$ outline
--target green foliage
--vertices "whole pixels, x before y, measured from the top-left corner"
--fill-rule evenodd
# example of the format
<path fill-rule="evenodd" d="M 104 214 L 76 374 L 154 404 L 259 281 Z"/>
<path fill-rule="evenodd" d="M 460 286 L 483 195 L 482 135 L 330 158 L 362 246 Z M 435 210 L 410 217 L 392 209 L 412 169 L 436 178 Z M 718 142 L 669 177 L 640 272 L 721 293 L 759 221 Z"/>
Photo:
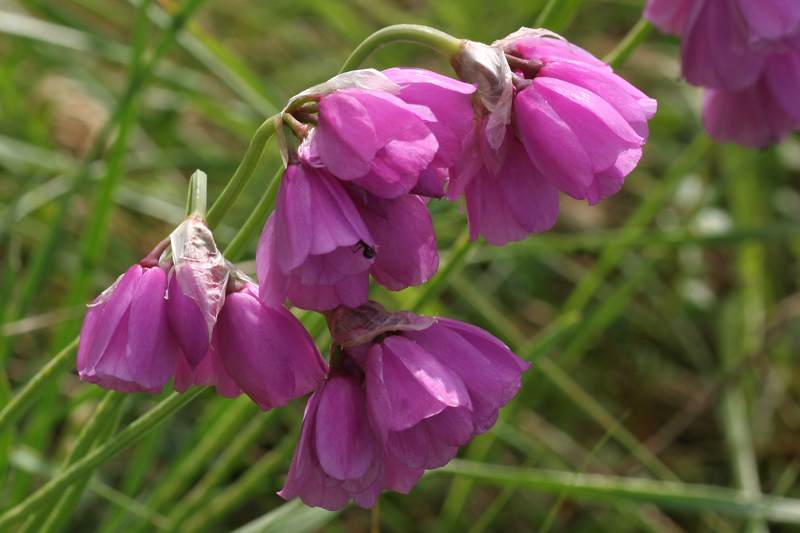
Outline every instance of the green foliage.
<path fill-rule="evenodd" d="M 232 176 L 255 170 L 238 199 L 212 208 L 218 242 L 252 275 L 256 233 L 274 196 L 280 157 L 261 126 L 291 96 L 336 74 L 355 47 L 371 33 L 393 23 L 426 24 L 460 37 L 490 42 L 538 21 L 615 65 L 617 72 L 660 102 L 643 159 L 619 194 L 591 208 L 563 196 L 560 219 L 553 231 L 499 248 L 467 241 L 465 216 L 448 202 L 431 202 L 441 255 L 440 273 L 425 285 L 396 294 L 375 288 L 374 297 L 388 306 L 470 321 L 492 332 L 533 364 L 516 399 L 504 409 L 494 430 L 473 440 L 449 467 L 426 475 L 409 495 L 385 494 L 380 501 L 380 526 L 387 532 L 529 531 L 542 529 L 567 532 L 794 531 L 800 523 L 797 447 L 800 417 L 798 256 L 800 252 L 800 143 L 797 136 L 762 152 L 715 145 L 699 130 L 699 91 L 679 81 L 678 44 L 639 20 L 642 2 L 499 0 L 283 0 L 272 1 L 10 0 L 0 6 L 0 425 L 0 531 L 150 532 L 368 531 L 374 516 L 353 506 L 335 514 L 278 498 L 298 434 L 303 401 L 263 414 L 246 398 L 227 400 L 202 389 L 162 396 L 130 395 L 126 401 L 79 381 L 71 369 L 84 306 L 171 231 L 183 216 L 189 177 L 198 167 L 208 174 L 209 202 L 219 198 Z M 449 73 L 447 62 L 425 47 L 392 43 L 369 58 L 367 66 L 416 65 Z M 322 349 L 329 342 L 318 314 L 299 313 Z M 248 159 L 237 172 L 256 130 L 265 155 Z"/>

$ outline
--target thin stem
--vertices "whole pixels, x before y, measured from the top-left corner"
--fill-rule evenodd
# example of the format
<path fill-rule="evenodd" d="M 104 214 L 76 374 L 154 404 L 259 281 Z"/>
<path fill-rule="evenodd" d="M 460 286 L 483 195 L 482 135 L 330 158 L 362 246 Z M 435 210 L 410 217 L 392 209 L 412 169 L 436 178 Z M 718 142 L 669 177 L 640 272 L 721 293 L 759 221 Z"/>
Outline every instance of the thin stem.
<path fill-rule="evenodd" d="M 52 479 L 41 488 L 18 505 L 0 515 L 0 531 L 7 531 L 10 526 L 23 520 L 33 512 L 47 504 L 54 495 L 65 490 L 69 486 L 116 455 L 141 438 L 158 425 L 207 389 L 207 387 L 197 387 L 182 394 L 173 393 L 146 414 L 135 421 L 111 440 L 68 468 Z"/>
<path fill-rule="evenodd" d="M 212 231 L 230 210 L 235 202 L 241 194 L 255 170 L 260 160 L 267 142 L 275 131 L 278 114 L 267 119 L 257 130 L 242 161 L 226 187 L 209 210 L 205 219 Z"/>
<path fill-rule="evenodd" d="M 187 203 L 187 216 L 196 215 L 204 219 L 206 214 L 207 200 L 207 177 L 206 173 L 198 169 L 191 175 Z"/>
<path fill-rule="evenodd" d="M 386 45 L 399 42 L 413 43 L 425 45 L 444 55 L 449 59 L 453 59 L 459 52 L 463 41 L 439 30 L 425 26 L 410 24 L 399 24 L 384 28 L 374 33 L 364 40 L 349 57 L 340 71 L 340 73 L 359 68 L 373 53 Z"/>
<path fill-rule="evenodd" d="M 648 37 L 654 27 L 645 18 L 640 19 L 613 50 L 603 58 L 613 68 L 617 68 L 621 66 L 642 42 Z"/>
<path fill-rule="evenodd" d="M 259 202 L 253 210 L 248 218 L 224 251 L 223 254 L 227 259 L 234 262 L 241 258 L 242 254 L 251 240 L 265 224 L 267 218 L 273 207 L 281 180 L 283 169 L 279 169 L 267 188 Z"/>
<path fill-rule="evenodd" d="M 0 413 L 0 435 L 4 433 L 10 425 L 20 418 L 27 408 L 31 406 L 44 390 L 69 367 L 75 364 L 74 353 L 78 345 L 78 336 L 62 350 L 19 391 L 4 407 Z"/>

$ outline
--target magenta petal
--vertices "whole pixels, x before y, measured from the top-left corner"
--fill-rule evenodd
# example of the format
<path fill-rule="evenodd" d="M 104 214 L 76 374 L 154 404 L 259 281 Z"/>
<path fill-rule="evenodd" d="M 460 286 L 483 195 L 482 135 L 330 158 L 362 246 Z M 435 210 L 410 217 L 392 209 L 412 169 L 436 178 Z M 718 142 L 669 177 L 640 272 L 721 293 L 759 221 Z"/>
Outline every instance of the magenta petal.
<path fill-rule="evenodd" d="M 328 368 L 317 347 L 307 330 L 293 314 L 285 308 L 269 309 L 277 329 L 283 333 L 283 341 L 291 359 L 291 365 L 294 372 L 295 386 L 293 397 L 300 397 L 310 392 L 321 384 L 327 372 Z"/>
<path fill-rule="evenodd" d="M 399 462 L 411 468 L 415 469 L 424 468 L 428 460 L 428 450 L 430 445 L 427 433 L 422 425 L 418 424 L 401 431 L 390 431 L 386 446 L 389 451 L 396 456 Z"/>
<path fill-rule="evenodd" d="M 283 273 L 287 274 L 293 268 L 300 264 L 310 252 L 313 237 L 312 216 L 312 197 L 310 180 L 305 171 L 303 165 L 289 165 L 283 174 L 276 202 L 276 210 L 269 216 L 273 222 L 276 242 L 280 242 L 277 259 Z"/>
<path fill-rule="evenodd" d="M 418 468 L 411 468 L 400 462 L 392 453 L 387 450 L 384 455 L 384 464 L 385 488 L 396 491 L 401 493 L 408 494 L 413 487 L 419 480 L 424 472 L 424 469 Z"/>
<path fill-rule="evenodd" d="M 89 310 L 94 313 L 95 308 L 100 312 L 100 316 L 96 318 L 95 332 L 90 345 L 83 347 L 79 347 L 79 352 L 84 363 L 84 372 L 91 372 L 105 354 L 113 355 L 115 357 L 124 358 L 126 351 L 118 352 L 119 346 L 109 349 L 109 343 L 112 336 L 121 322 L 123 316 L 128 310 L 132 299 L 142 275 L 143 271 L 142 267 L 137 264 L 130 267 L 123 276 L 121 276 L 108 292 L 104 292 L 100 299 L 105 298 L 105 303 L 98 303 Z M 127 322 L 124 327 L 127 329 Z"/>
<path fill-rule="evenodd" d="M 732 90 L 738 90 L 752 85 L 759 76 L 764 59 L 761 54 L 750 49 L 747 42 L 747 35 L 733 2 L 728 0 L 708 0 L 701 2 L 695 2 L 690 9 L 681 45 L 683 73 L 689 83 L 695 85 Z"/>
<path fill-rule="evenodd" d="M 684 29 L 689 10 L 693 0 L 648 0 L 643 13 L 643 16 L 664 33 L 680 36 Z"/>
<path fill-rule="evenodd" d="M 316 285 L 308 286 L 301 284 L 297 277 L 292 277 L 288 297 L 297 308 L 312 310 L 321 312 L 331 310 L 342 304 L 352 308 L 367 302 L 369 290 L 369 277 L 366 271 L 361 274 L 345 277 L 334 285 L 327 286 L 323 285 Z"/>
<path fill-rule="evenodd" d="M 236 398 L 243 392 L 226 371 L 220 359 L 216 330 L 209 350 L 194 370 L 191 368 L 185 357 L 179 357 L 175 373 L 174 387 L 177 392 L 184 392 L 193 386 L 214 386 L 218 394 L 226 398 Z"/>
<path fill-rule="evenodd" d="M 550 229 L 555 223 L 558 215 L 559 201 L 558 191 L 554 185 L 547 180 L 531 162 L 522 144 L 514 139 L 504 166 L 496 179 L 491 179 L 483 172 L 467 186 L 466 197 L 471 237 L 475 239 L 479 233 L 491 244 L 499 246 L 511 241 L 521 240 L 531 233 L 538 233 Z"/>
<path fill-rule="evenodd" d="M 269 216 L 259 240 L 256 253 L 256 264 L 257 276 L 260 283 L 259 292 L 259 299 L 266 307 L 281 307 L 287 298 L 290 284 L 290 276 L 282 272 L 278 262 L 275 247 L 275 212 Z"/>
<path fill-rule="evenodd" d="M 753 45 L 764 44 L 760 41 L 772 41 L 800 32 L 800 4 L 795 0 L 735 0 L 749 29 L 749 40 Z"/>
<path fill-rule="evenodd" d="M 515 100 L 515 108 L 518 119 L 518 126 L 521 138 L 530 158 L 541 172 L 560 190 L 577 199 L 583 199 L 586 195 L 585 191 L 592 183 L 594 173 L 591 162 L 578 137 L 541 94 L 529 88 L 519 92 Z"/>
<path fill-rule="evenodd" d="M 356 384 L 353 380 L 342 376 L 334 376 L 329 380 L 319 401 L 315 431 L 315 439 L 318 459 L 321 467 L 327 474 L 342 480 L 357 478 L 363 475 L 372 463 L 374 450 L 374 438 L 368 422 L 364 392 Z"/>
<path fill-rule="evenodd" d="M 383 202 L 384 214 L 380 216 L 360 205 L 359 210 L 376 243 L 376 258 L 369 271 L 378 283 L 394 291 L 422 284 L 435 274 L 438 267 L 438 253 L 431 216 L 423 200 L 416 196 L 406 195 L 395 200 Z"/>
<path fill-rule="evenodd" d="M 180 288 L 176 278 L 172 275 L 168 287 L 168 295 L 167 306 L 169 322 L 180 344 L 181 349 L 185 355 L 188 363 L 193 368 L 197 366 L 205 355 L 209 348 L 209 341 L 206 321 L 202 312 L 196 301 L 188 296 L 184 295 Z"/>
<path fill-rule="evenodd" d="M 315 137 L 318 153 L 328 169 L 335 175 L 342 179 L 352 179 L 365 175 L 369 170 L 369 164 L 375 153 L 380 147 L 371 116 L 357 98 L 358 94 L 352 94 L 346 90 L 340 90 L 329 94 L 322 98 L 319 104 L 319 120 Z"/>
<path fill-rule="evenodd" d="M 226 370 L 241 389 L 265 411 L 273 407 L 284 405 L 294 397 L 295 381 L 290 356 L 283 338 L 285 334 L 274 319 L 275 310 L 263 306 L 251 295 L 244 291 L 228 295 L 227 301 L 218 319 L 217 330 L 221 359 Z"/>
<path fill-rule="evenodd" d="M 473 423 L 470 412 L 466 407 L 449 407 L 433 417 L 424 420 L 419 423 L 423 424 L 430 435 L 443 442 L 446 446 L 458 447 L 467 443 L 473 435 Z"/>
<path fill-rule="evenodd" d="M 128 339 L 127 360 L 131 378 L 148 392 L 159 392 L 169 379 L 173 376 L 180 353 L 177 340 L 169 327 L 165 295 L 167 283 L 166 274 L 158 267 L 145 270 L 137 288 L 137 292 L 131 303 L 128 330 Z"/>

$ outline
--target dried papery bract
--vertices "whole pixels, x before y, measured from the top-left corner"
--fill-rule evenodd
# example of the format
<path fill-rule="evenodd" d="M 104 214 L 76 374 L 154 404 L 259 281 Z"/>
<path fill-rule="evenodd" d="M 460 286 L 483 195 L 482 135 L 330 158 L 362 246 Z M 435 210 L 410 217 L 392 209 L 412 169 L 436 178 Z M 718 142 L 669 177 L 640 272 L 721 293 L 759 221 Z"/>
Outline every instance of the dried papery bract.
<path fill-rule="evenodd" d="M 168 307 L 170 323 L 177 336 L 190 367 L 196 367 L 208 351 L 217 318 L 225 302 L 225 295 L 230 269 L 221 253 L 217 248 L 212 233 L 203 220 L 197 216 L 189 216 L 170 236 L 171 250 L 172 254 L 168 296 Z"/>

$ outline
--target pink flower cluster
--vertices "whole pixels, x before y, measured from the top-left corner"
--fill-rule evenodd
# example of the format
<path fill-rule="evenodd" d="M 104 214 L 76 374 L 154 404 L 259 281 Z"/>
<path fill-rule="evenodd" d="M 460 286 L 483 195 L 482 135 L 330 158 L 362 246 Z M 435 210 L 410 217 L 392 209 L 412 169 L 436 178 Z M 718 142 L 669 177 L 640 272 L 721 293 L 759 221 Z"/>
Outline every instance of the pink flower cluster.
<path fill-rule="evenodd" d="M 144 391 L 155 395 L 173 376 L 175 389 L 183 393 L 189 386 L 213 385 L 223 397 L 235 397 L 244 392 L 264 410 L 286 404 L 292 399 L 311 392 L 323 379 L 328 368 L 303 325 L 286 308 L 266 308 L 258 301 L 258 288 L 226 261 L 216 248 L 210 231 L 200 219 L 190 216 L 175 232 L 140 263 L 133 266 L 91 304 L 82 328 L 78 352 L 79 379 L 119 392 Z M 167 249 L 167 241 L 171 244 L 172 258 L 159 265 L 158 256 Z"/>
<path fill-rule="evenodd" d="M 795 0 L 649 0 L 643 15 L 663 32 L 680 36 L 683 74 L 689 83 L 707 88 L 704 97 L 702 115 L 704 124 L 711 137 L 720 142 L 732 141 L 744 146 L 761 148 L 784 139 L 789 132 L 800 129 L 800 101 L 797 97 L 797 89 L 800 84 L 800 3 Z"/>
<path fill-rule="evenodd" d="M 278 131 L 285 167 L 273 211 L 257 244 L 256 267 L 260 285 L 256 285 L 221 256 L 204 221 L 191 216 L 139 264 L 133 266 L 90 306 L 81 335 L 77 364 L 81 379 L 121 392 L 159 392 L 172 377 L 179 393 L 198 385 L 214 385 L 221 396 L 232 397 L 244 392 L 265 411 L 317 389 L 309 400 L 298 445 L 282 495 L 329 509 L 340 509 L 352 499 L 360 506 L 372 507 L 384 488 L 407 493 L 425 470 L 444 466 L 471 437 L 491 429 L 501 408 L 517 393 L 526 364 L 490 333 L 464 323 L 403 312 L 391 313 L 368 299 L 370 278 L 394 292 L 427 281 L 438 269 L 438 253 L 428 202 L 431 198 L 457 200 L 464 195 L 471 236 L 499 245 L 551 228 L 559 211 L 559 191 L 592 204 L 617 192 L 640 158 L 656 103 L 612 72 L 610 67 L 584 51 L 545 31 L 523 30 L 490 46 L 467 42 L 453 62 L 461 81 L 420 69 L 361 70 L 346 73 L 293 97 L 280 117 Z M 330 371 L 303 325 L 283 306 L 287 299 L 299 308 L 325 312 L 333 342 Z"/>
<path fill-rule="evenodd" d="M 391 314 L 374 301 L 354 309 L 339 307 L 327 316 L 335 345 L 329 377 L 310 399 L 307 406 L 300 437 L 284 489 L 279 494 L 287 499 L 298 496 L 307 504 L 337 511 L 352 499 L 361 507 L 373 507 L 384 488 L 407 493 L 426 470 L 445 466 L 472 436 L 486 432 L 497 420 L 499 408 L 507 404 L 520 387 L 521 375 L 530 365 L 513 354 L 503 343 L 480 328 L 448 319 L 427 317 L 405 312 Z"/>

